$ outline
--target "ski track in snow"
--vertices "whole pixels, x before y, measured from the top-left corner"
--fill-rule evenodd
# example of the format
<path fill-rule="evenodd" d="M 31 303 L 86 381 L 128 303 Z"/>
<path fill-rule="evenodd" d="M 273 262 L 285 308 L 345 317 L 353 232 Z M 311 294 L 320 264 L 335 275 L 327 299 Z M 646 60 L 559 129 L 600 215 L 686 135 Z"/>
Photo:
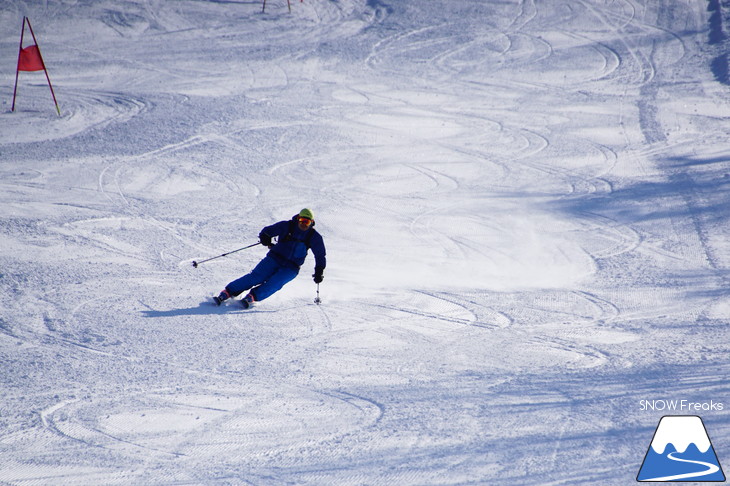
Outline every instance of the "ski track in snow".
<path fill-rule="evenodd" d="M 691 2 L 626 0 L 606 2 L 319 0 L 267 2 L 265 14 L 257 2 L 21 2 L 0 10 L 3 25 L 19 25 L 23 15 L 31 16 L 63 112 L 57 117 L 40 73 L 21 73 L 16 113 L 10 112 L 12 78 L 6 71 L 0 120 L 0 290 L 5 303 L 0 312 L 0 392 L 0 483 L 16 485 L 161 484 L 413 484 L 626 484 L 633 482 L 660 412 L 639 411 L 639 399 L 723 400 L 728 394 L 728 230 L 727 87 L 714 80 L 711 63 L 720 48 L 710 43 L 710 12 Z M 311 256 L 294 283 L 247 312 L 235 300 L 215 308 L 206 297 L 249 270 L 265 253 L 258 247 L 192 268 L 192 263 L 254 242 L 262 226 L 289 217 L 305 205 L 313 208 L 327 245 L 329 265 L 321 289 L 322 305 L 312 304 Z M 726 410 L 703 415 L 719 448 L 730 442 Z M 18 34 L 10 28 L 3 35 L 2 65 L 14 65 Z"/>

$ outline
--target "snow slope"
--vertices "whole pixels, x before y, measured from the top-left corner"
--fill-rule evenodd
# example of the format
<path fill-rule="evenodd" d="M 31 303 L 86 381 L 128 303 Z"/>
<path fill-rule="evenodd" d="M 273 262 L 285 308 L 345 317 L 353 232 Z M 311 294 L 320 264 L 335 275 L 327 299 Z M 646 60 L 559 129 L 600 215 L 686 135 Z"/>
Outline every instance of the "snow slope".
<path fill-rule="evenodd" d="M 146 484 L 482 485 L 633 484 L 659 418 L 671 411 L 641 409 L 640 400 L 682 399 L 726 406 L 700 412 L 721 462 L 730 464 L 729 299 L 730 107 L 727 80 L 728 15 L 717 0 L 552 0 L 293 0 L 290 15 L 285 2 L 232 0 L 27 0 L 0 6 L 0 293 L 0 485 Z M 247 271 L 265 254 L 261 246 L 194 267 L 190 264 L 255 242 L 260 227 L 292 216 L 304 205 L 313 209 L 329 250 L 321 306 L 315 306 L 310 257 L 297 280 L 251 311 L 209 306 L 208 297 Z M 16 112 L 10 113 L 19 29 L 24 14 L 32 20 L 63 114 L 57 116 L 42 73 L 21 73 Z"/>

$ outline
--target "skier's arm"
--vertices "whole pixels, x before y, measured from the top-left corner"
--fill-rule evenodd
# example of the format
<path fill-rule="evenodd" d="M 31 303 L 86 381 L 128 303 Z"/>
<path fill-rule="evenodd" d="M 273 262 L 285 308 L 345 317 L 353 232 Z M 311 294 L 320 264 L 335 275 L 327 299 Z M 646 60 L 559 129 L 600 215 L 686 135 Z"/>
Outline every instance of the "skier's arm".
<path fill-rule="evenodd" d="M 323 273 L 326 266 L 326 249 L 322 237 L 316 232 L 310 243 L 310 247 L 315 257 L 315 268 L 313 276 L 316 283 L 320 283 L 323 278 Z"/>
<path fill-rule="evenodd" d="M 289 222 L 287 221 L 282 221 L 263 228 L 259 234 L 259 239 L 261 243 L 265 246 L 269 247 L 273 246 L 272 237 L 280 237 L 284 235 L 288 232 Z"/>

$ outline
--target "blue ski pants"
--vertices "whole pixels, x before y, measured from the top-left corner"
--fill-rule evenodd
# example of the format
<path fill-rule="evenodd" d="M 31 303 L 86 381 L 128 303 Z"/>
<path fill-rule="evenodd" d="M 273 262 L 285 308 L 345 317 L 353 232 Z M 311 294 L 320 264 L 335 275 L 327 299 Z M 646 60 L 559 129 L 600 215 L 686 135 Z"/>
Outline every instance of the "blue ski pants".
<path fill-rule="evenodd" d="M 293 268 L 283 265 L 271 256 L 266 256 L 250 273 L 228 284 L 226 288 L 232 296 L 236 296 L 248 290 L 253 288 L 252 293 L 256 301 L 261 301 L 269 297 L 279 290 L 287 283 L 294 279 L 299 274 L 299 268 Z"/>

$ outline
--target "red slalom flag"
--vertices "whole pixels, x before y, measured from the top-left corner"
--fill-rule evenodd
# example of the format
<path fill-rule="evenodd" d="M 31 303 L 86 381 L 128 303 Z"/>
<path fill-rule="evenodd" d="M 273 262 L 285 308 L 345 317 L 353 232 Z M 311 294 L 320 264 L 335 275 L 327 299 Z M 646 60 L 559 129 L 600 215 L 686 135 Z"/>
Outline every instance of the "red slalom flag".
<path fill-rule="evenodd" d="M 17 91 L 19 71 L 44 71 L 57 111 L 58 115 L 61 116 L 60 108 L 56 99 L 54 91 L 46 68 L 39 49 L 38 44 L 29 19 L 24 16 L 21 33 L 18 60 L 16 72 L 16 78 L 11 111 L 14 111 Z M 23 48 L 23 41 L 26 23 L 32 36 L 34 44 L 27 47 Z"/>
<path fill-rule="evenodd" d="M 44 64 L 37 45 L 31 45 L 21 50 L 19 54 L 18 67 L 18 71 L 39 71 L 44 70 Z"/>

